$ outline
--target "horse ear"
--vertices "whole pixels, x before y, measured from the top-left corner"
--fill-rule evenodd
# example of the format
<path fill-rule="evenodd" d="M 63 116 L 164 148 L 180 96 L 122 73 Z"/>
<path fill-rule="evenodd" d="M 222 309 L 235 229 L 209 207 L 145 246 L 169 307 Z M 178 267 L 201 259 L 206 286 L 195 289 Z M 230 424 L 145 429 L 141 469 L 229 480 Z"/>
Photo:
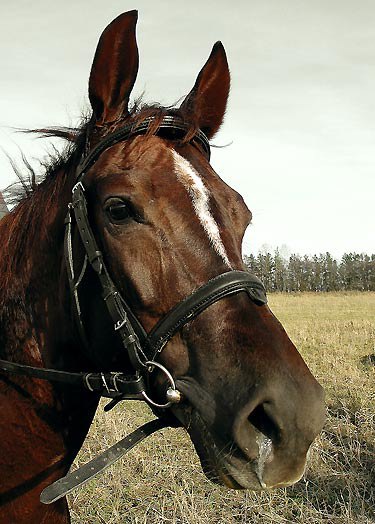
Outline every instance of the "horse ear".
<path fill-rule="evenodd" d="M 210 138 L 216 133 L 222 124 L 227 104 L 230 86 L 230 74 L 225 51 L 221 42 L 216 42 L 208 59 L 198 76 L 194 86 L 181 105 L 181 109 L 194 115 L 200 129 Z"/>
<path fill-rule="evenodd" d="M 129 98 L 137 76 L 139 61 L 135 30 L 138 16 L 137 11 L 133 10 L 122 14 L 110 23 L 103 32 L 99 40 L 92 66 L 89 81 L 89 97 L 97 123 L 102 123 L 114 121 L 128 111 Z"/>

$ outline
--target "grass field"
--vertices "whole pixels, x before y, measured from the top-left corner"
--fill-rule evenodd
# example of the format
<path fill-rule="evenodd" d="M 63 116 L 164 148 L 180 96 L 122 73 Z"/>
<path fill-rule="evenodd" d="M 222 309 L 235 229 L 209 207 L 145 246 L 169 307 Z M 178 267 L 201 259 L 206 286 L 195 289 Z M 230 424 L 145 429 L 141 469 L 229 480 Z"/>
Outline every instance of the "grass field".
<path fill-rule="evenodd" d="M 325 388 L 328 417 L 324 430 L 312 449 L 308 469 L 303 479 L 293 487 L 272 492 L 256 493 L 231 491 L 214 486 L 205 479 L 190 441 L 182 429 L 166 429 L 141 444 L 105 473 L 69 497 L 73 524 L 225 524 L 252 523 L 273 524 L 290 523 L 375 524 L 375 512 L 375 293 L 341 293 L 320 294 L 270 294 L 269 299 L 272 310 L 281 321 L 312 371 Z M 89 437 L 77 460 L 77 465 L 85 462 L 145 421 L 152 418 L 146 406 L 133 402 L 119 406 L 107 415 L 99 411 L 91 429 Z"/>

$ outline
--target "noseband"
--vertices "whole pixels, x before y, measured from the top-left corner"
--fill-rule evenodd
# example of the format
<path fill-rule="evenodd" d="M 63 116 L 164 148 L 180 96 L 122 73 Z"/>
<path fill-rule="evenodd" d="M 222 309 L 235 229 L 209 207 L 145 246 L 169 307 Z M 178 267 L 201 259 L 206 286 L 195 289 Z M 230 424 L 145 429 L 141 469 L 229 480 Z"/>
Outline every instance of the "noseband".
<path fill-rule="evenodd" d="M 119 400 L 134 399 L 144 400 L 155 409 L 164 409 L 181 400 L 181 395 L 175 386 L 174 379 L 169 371 L 157 361 L 158 356 L 171 338 L 186 325 L 211 305 L 224 298 L 243 292 L 259 306 L 267 303 L 264 286 L 256 276 L 244 271 L 230 271 L 214 277 L 176 305 L 147 333 L 110 277 L 103 255 L 99 248 L 89 221 L 85 188 L 85 175 L 105 150 L 117 143 L 148 132 L 151 124 L 155 122 L 155 117 L 150 117 L 138 124 L 130 123 L 103 138 L 78 165 L 76 172 L 76 182 L 72 190 L 72 198 L 65 221 L 64 253 L 73 308 L 80 335 L 84 345 L 89 346 L 83 322 L 78 290 L 89 264 L 98 278 L 102 296 L 113 325 L 113 329 L 119 336 L 133 368 L 130 377 L 121 372 L 101 373 L 76 373 L 26 366 L 0 359 L 0 369 L 7 372 L 43 379 L 82 386 L 86 389 L 112 399 L 106 410 L 111 409 Z M 41 501 L 50 503 L 65 495 L 119 458 L 136 443 L 158 429 L 170 425 L 157 420 L 147 424 L 115 445 L 116 450 L 111 448 L 74 474 L 74 478 L 70 474 L 53 484 L 42 493 Z M 174 141 L 182 140 L 188 130 L 188 126 L 181 118 L 174 116 L 164 116 L 158 124 L 156 135 Z M 164 374 L 169 386 L 166 392 L 166 402 L 161 404 L 151 399 L 148 391 L 149 375 L 156 368 Z M 72 229 L 75 222 L 85 253 L 83 266 L 77 277 L 75 273 L 72 240 Z M 200 129 L 189 141 L 198 146 L 210 160 L 210 148 L 208 139 Z"/>

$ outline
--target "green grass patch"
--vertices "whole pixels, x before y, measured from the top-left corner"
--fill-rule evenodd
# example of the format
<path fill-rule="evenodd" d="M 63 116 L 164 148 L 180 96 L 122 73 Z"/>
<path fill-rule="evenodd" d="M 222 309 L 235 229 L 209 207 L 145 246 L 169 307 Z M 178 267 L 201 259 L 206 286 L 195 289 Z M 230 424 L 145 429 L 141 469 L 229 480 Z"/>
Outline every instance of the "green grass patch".
<path fill-rule="evenodd" d="M 276 491 L 260 493 L 230 491 L 213 485 L 204 477 L 198 459 L 184 429 L 166 429 L 142 443 L 106 472 L 69 497 L 73 524 L 280 524 L 284 523 L 319 524 L 375 524 L 375 387 L 375 293 L 332 293 L 270 294 L 269 299 L 271 308 L 280 320 L 312 371 L 325 388 L 328 415 L 325 428 L 311 450 L 308 468 L 303 479 L 293 487 Z M 75 464 L 82 464 L 152 417 L 146 406 L 135 402 L 117 406 L 109 415 L 98 411 L 87 440 Z"/>

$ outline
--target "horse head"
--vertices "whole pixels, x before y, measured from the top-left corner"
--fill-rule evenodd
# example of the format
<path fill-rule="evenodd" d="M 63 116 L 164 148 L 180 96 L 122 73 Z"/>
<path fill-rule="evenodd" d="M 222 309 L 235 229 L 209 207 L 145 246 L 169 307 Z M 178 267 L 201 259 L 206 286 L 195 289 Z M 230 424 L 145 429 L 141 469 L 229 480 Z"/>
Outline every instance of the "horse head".
<path fill-rule="evenodd" d="M 87 136 L 87 154 L 125 126 L 138 127 L 147 122 L 145 130 L 107 144 L 85 171 L 84 182 L 90 223 L 110 276 L 147 335 L 158 329 L 165 316 L 194 292 L 220 275 L 245 270 L 241 250 L 243 236 L 252 214 L 238 193 L 221 180 L 210 165 L 205 140 L 199 137 L 200 132 L 210 140 L 221 126 L 226 108 L 230 85 L 230 76 L 225 52 L 221 42 L 215 44 L 191 91 L 177 110 L 154 106 L 129 110 L 129 100 L 138 72 L 138 54 L 135 32 L 137 13 L 133 11 L 119 16 L 103 32 L 96 51 L 89 80 L 89 96 L 93 113 Z M 155 355 L 155 360 L 170 372 L 184 399 L 170 408 L 174 417 L 187 428 L 201 460 L 205 472 L 213 480 L 231 487 L 257 489 L 291 485 L 303 475 L 308 449 L 322 427 L 324 418 L 323 392 L 279 322 L 266 304 L 250 298 L 248 293 L 241 291 L 214 301 L 196 315 L 184 320 Z M 130 364 L 117 335 L 112 328 L 94 277 L 89 275 L 83 285 L 81 300 L 83 319 L 93 360 L 111 368 L 128 369 Z M 162 404 L 170 379 L 156 367 L 149 377 L 149 390 Z M 168 116 L 181 124 L 181 129 L 165 126 Z M 76 232 L 73 236 L 73 248 L 84 255 Z"/>

